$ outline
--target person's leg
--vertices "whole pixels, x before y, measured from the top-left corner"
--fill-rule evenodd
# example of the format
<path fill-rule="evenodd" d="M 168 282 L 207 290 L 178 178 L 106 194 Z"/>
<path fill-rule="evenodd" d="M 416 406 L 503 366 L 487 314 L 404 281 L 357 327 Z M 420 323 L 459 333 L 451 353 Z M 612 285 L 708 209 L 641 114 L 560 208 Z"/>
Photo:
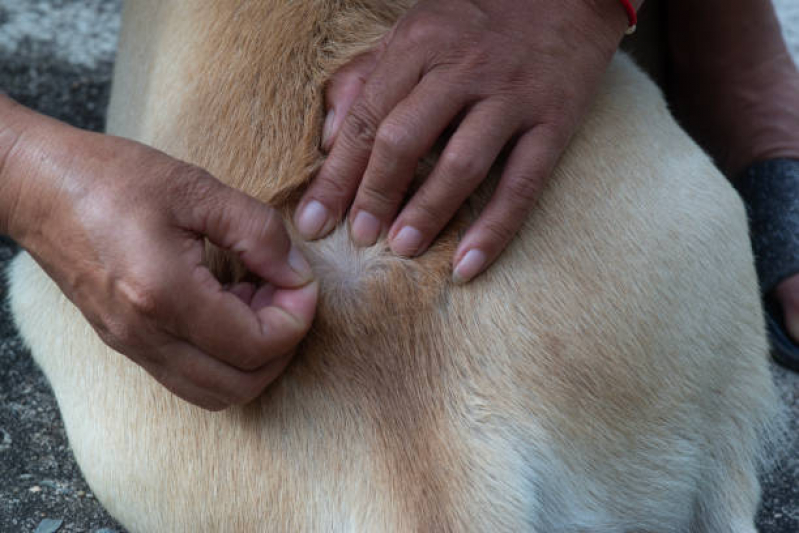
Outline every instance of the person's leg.
<path fill-rule="evenodd" d="M 799 159 L 799 73 L 786 47 L 770 0 L 742 0 L 733 4 L 725 0 L 670 0 L 667 18 L 669 49 L 668 91 L 676 114 L 688 131 L 714 158 L 719 166 L 733 181 L 754 162 L 777 158 Z M 799 342 L 799 275 L 794 275 L 778 284 L 773 294 L 783 309 L 786 329 L 795 342 Z"/>

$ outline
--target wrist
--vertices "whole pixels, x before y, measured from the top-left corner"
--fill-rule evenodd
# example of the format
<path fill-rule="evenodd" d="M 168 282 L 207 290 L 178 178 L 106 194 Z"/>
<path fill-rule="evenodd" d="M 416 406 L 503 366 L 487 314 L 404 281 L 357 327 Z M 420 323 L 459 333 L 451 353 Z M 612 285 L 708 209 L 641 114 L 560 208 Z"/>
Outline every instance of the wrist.
<path fill-rule="evenodd" d="M 8 235 L 17 240 L 18 236 L 13 234 L 12 227 L 12 221 L 20 207 L 22 188 L 21 180 L 18 174 L 16 160 L 19 156 L 20 151 L 24 150 L 24 145 L 27 141 L 30 121 L 30 112 L 21 105 L 4 95 L 0 95 L 0 234 Z"/>
<path fill-rule="evenodd" d="M 624 1 L 619 0 L 580 0 L 585 4 L 593 11 L 594 16 L 609 33 L 617 46 L 621 39 L 626 32 L 627 33 L 633 21 L 629 15 Z M 629 0 L 629 4 L 635 12 L 640 8 L 644 0 Z"/>
<path fill-rule="evenodd" d="M 24 247 L 28 245 L 29 236 L 35 233 L 50 210 L 48 200 L 53 196 L 47 192 L 52 189 L 51 185 L 64 174 L 60 157 L 54 155 L 58 145 L 58 141 L 69 128 L 58 122 L 27 108 L 0 94 L 0 233 L 7 235 Z"/>

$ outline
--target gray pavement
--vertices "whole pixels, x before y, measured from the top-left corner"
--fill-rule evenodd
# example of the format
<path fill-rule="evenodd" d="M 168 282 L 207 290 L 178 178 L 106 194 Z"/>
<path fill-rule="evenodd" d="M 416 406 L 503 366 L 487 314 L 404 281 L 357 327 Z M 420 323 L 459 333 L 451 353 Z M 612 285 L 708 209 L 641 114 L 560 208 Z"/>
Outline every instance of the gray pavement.
<path fill-rule="evenodd" d="M 72 457 L 55 400 L 43 375 L 35 366 L 15 331 L 6 306 L 0 307 L 0 533 L 33 531 L 94 532 L 123 531 L 93 497 Z M 0 88 L 23 104 L 80 127 L 101 131 L 109 91 L 113 54 L 119 22 L 120 0 L 0 0 Z M 775 376 L 789 414 L 789 434 L 781 457 L 772 471 L 763 475 L 764 494 L 758 521 L 762 533 L 799 533 L 799 376 L 775 367 Z M 780 14 L 786 22 L 786 34 L 799 58 L 799 3 L 794 0 L 777 0 Z M 5 270 L 5 266 L 17 250 L 13 242 L 0 237 L 0 270 Z M 5 282 L 0 284 L 0 302 L 6 302 Z"/>

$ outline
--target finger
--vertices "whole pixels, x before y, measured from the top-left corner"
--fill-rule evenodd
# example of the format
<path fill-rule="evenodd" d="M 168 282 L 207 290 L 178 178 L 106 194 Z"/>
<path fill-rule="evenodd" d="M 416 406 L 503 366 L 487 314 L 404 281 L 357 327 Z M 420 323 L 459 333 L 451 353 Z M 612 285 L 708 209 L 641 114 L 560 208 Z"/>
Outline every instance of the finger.
<path fill-rule="evenodd" d="M 553 134 L 548 127 L 538 126 L 521 137 L 512 152 L 505 167 L 496 191 L 476 222 L 470 228 L 458 247 L 454 259 L 453 282 L 466 283 L 482 272 L 498 257 L 524 222 L 561 154 L 565 143 L 558 140 L 558 136 Z"/>
<path fill-rule="evenodd" d="M 328 82 L 325 93 L 327 113 L 323 130 L 322 147 L 323 152 L 329 152 L 334 143 L 338 132 L 350 108 L 361 92 L 364 85 L 376 67 L 378 55 L 374 53 L 365 53 L 356 57 L 337 71 Z"/>
<path fill-rule="evenodd" d="M 249 305 L 256 290 L 256 288 L 254 284 L 247 282 L 240 282 L 242 283 L 237 283 L 227 289 L 230 293 L 237 297 L 242 301 L 248 305 Z"/>
<path fill-rule="evenodd" d="M 241 192 L 224 185 L 210 177 L 199 179 L 191 195 L 192 207 L 180 222 L 184 228 L 205 236 L 215 245 L 235 253 L 249 270 L 260 277 L 282 287 L 301 287 L 313 279 L 311 268 L 301 252 L 291 241 L 280 216 L 275 210 Z"/>
<path fill-rule="evenodd" d="M 413 196 L 393 225 L 389 234 L 391 250 L 400 255 L 414 256 L 423 252 L 454 215 L 467 198 L 485 178 L 502 149 L 509 141 L 517 129 L 517 122 L 498 104 L 486 101 L 476 106 L 464 119 L 448 143 L 433 171 L 422 186 Z"/>
<path fill-rule="evenodd" d="M 204 266 L 196 265 L 190 276 L 176 274 L 169 280 L 172 298 L 164 307 L 167 311 L 162 320 L 164 328 L 177 337 L 181 338 L 207 354 L 240 370 L 249 371 L 258 369 L 274 360 L 290 353 L 302 339 L 310 328 L 315 312 L 319 285 L 314 281 L 299 288 L 279 288 L 270 284 L 251 292 L 248 288 L 236 289 L 235 293 L 225 291 L 211 273 Z M 264 292 L 273 292 L 268 298 L 264 298 Z"/>
<path fill-rule="evenodd" d="M 193 235 L 187 235 L 187 249 L 195 248 L 199 253 L 185 253 L 181 258 L 184 264 L 153 264 L 148 267 L 156 269 L 140 279 L 158 280 L 161 285 L 150 292 L 155 298 L 139 298 L 144 302 L 159 299 L 138 313 L 152 318 L 175 335 L 214 357 L 242 370 L 253 370 L 289 352 L 298 344 L 310 327 L 315 310 L 318 287 L 312 280 L 310 268 L 290 240 L 280 217 L 274 210 L 238 191 L 223 185 L 202 172 L 189 189 L 186 203 L 191 208 L 177 212 L 178 222 L 184 229 L 204 235 L 220 247 L 236 252 L 250 270 L 280 289 L 281 298 L 276 298 L 273 305 L 255 311 L 241 299 L 244 294 L 238 288 L 235 295 L 225 290 L 202 262 L 202 246 Z M 151 257 L 174 258 L 174 240 L 165 240 Z"/>
<path fill-rule="evenodd" d="M 374 244 L 384 229 L 388 228 L 402 201 L 409 185 L 413 179 L 419 159 L 429 151 L 446 128 L 463 108 L 465 101 L 446 92 L 448 85 L 437 73 L 428 73 L 410 95 L 398 104 L 385 120 L 379 126 L 367 168 L 361 182 L 350 212 L 351 234 L 355 245 L 370 246 Z"/>
<path fill-rule="evenodd" d="M 352 105 L 337 135 L 336 141 L 329 156 L 301 200 L 295 215 L 296 228 L 305 239 L 318 239 L 330 232 L 346 211 L 354 196 L 367 165 L 378 126 L 399 101 L 406 97 L 418 82 L 422 73 L 422 61 L 389 49 L 385 52 L 376 68 L 363 87 L 360 95 Z"/>
<path fill-rule="evenodd" d="M 231 405 L 247 403 L 259 396 L 268 385 L 278 377 L 290 361 L 290 357 L 279 358 L 254 372 L 243 372 L 213 358 L 187 343 L 179 340 L 175 340 L 160 347 L 158 356 L 159 364 L 148 364 L 144 367 L 156 380 L 176 395 L 191 403 L 212 411 L 218 411 Z"/>

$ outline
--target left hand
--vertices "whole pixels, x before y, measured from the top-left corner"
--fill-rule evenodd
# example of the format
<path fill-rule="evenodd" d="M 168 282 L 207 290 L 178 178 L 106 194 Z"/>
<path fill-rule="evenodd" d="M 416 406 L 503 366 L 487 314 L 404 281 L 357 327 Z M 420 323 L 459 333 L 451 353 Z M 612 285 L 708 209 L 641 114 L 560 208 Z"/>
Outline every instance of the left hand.
<path fill-rule="evenodd" d="M 490 202 L 462 239 L 453 259 L 455 282 L 466 282 L 487 268 L 504 249 L 524 221 L 585 111 L 627 25 L 626 15 L 616 0 L 420 0 L 395 26 L 377 48 L 346 65 L 334 77 L 327 90 L 328 116 L 322 148 L 331 152 L 300 203 L 295 219 L 300 233 L 311 240 L 329 234 L 349 207 L 352 240 L 359 246 L 371 246 L 386 232 L 393 252 L 413 257 L 425 251 L 467 198 L 485 178 L 501 151 L 507 146 L 512 148 L 497 188 Z M 432 173 L 396 217 L 419 161 L 452 123 L 457 125 Z"/>

